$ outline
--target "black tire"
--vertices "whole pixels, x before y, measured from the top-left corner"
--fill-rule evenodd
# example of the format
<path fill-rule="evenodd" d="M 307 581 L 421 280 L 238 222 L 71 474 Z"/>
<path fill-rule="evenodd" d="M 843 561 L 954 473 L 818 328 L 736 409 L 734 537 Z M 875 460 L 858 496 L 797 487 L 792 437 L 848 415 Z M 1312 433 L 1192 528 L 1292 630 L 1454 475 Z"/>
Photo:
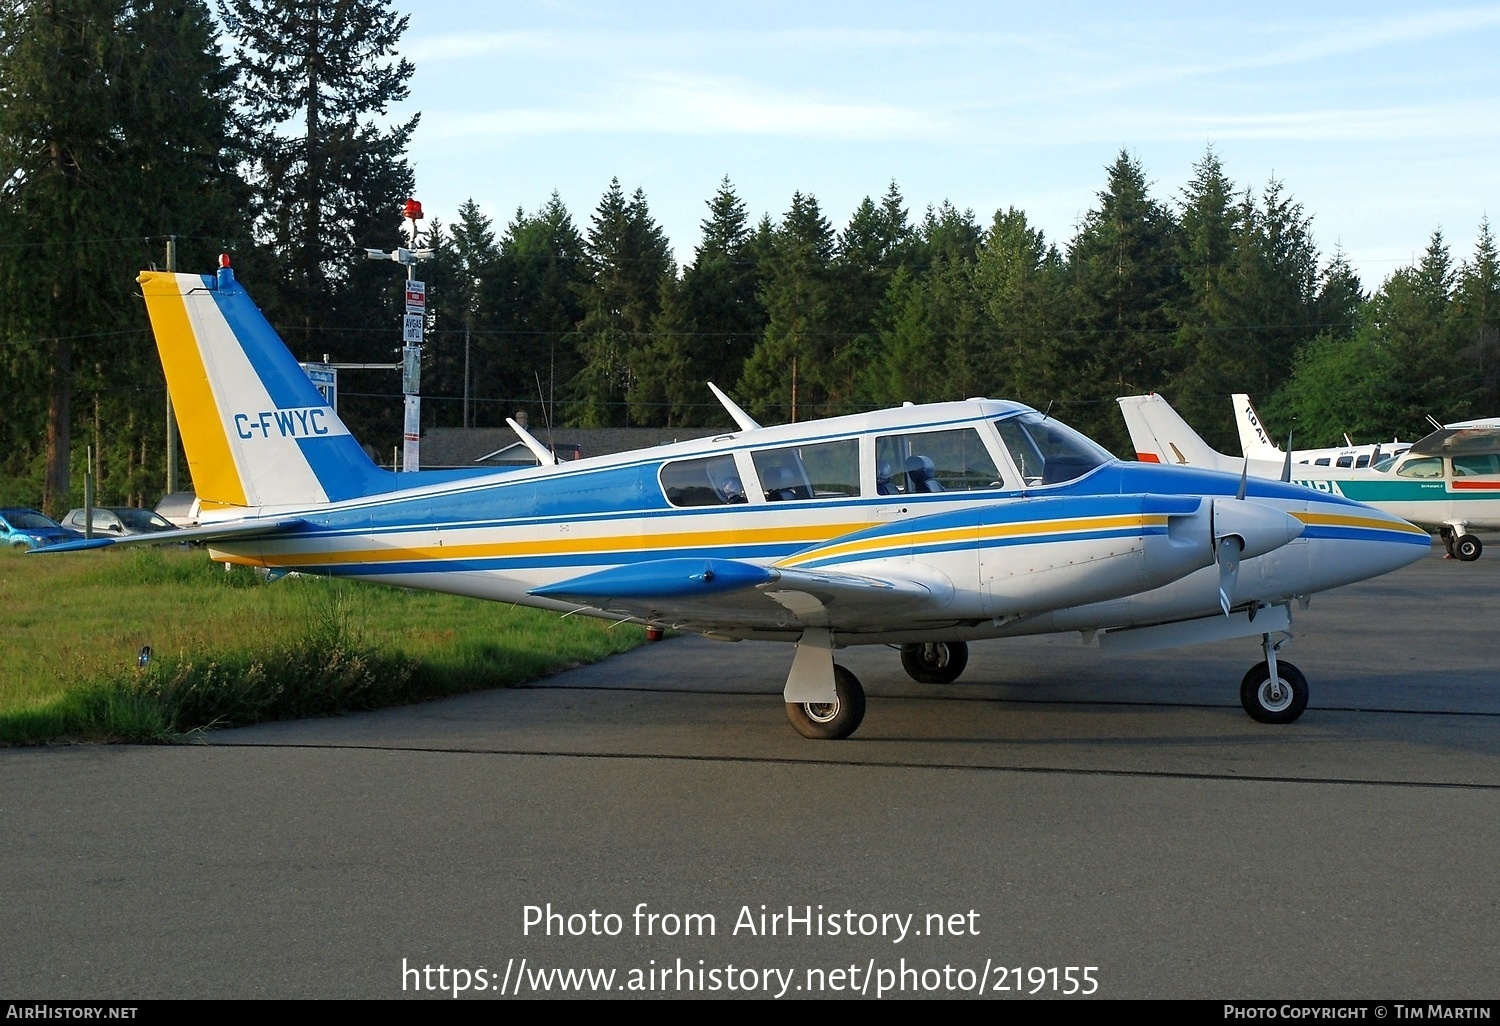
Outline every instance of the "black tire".
<path fill-rule="evenodd" d="M 1457 537 L 1450 531 L 1445 528 L 1442 535 L 1442 539 L 1447 555 L 1451 558 L 1456 558 L 1454 547 L 1454 543 Z"/>
<path fill-rule="evenodd" d="M 926 684 L 948 684 L 956 680 L 966 668 L 968 657 L 967 643 L 962 642 L 932 642 L 901 646 L 901 659 L 903 667 L 910 677 L 918 682 Z"/>
<path fill-rule="evenodd" d="M 1455 537 L 1451 544 L 1451 550 L 1455 558 L 1464 561 L 1476 561 L 1480 556 L 1483 549 L 1482 541 L 1476 536 L 1469 533 Z"/>
<path fill-rule="evenodd" d="M 1306 678 L 1296 666 L 1283 660 L 1278 660 L 1279 695 L 1273 695 L 1268 663 L 1263 661 L 1252 668 L 1242 680 L 1240 694 L 1242 705 L 1251 718 L 1261 723 L 1276 724 L 1288 724 L 1298 719 L 1307 706 L 1310 690 Z"/>
<path fill-rule="evenodd" d="M 865 712 L 865 695 L 861 684 L 855 675 L 844 667 L 834 665 L 835 701 L 831 703 L 786 703 L 787 717 L 798 734 L 811 739 L 834 740 L 847 738 L 855 732 L 861 723 Z"/>

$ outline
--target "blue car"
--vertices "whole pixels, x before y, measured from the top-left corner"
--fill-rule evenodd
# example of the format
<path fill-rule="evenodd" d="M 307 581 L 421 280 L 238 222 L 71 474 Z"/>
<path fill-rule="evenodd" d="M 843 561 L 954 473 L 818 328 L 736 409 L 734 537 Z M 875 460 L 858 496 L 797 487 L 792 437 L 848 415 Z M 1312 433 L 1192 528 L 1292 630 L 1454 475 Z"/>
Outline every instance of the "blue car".
<path fill-rule="evenodd" d="M 63 542 L 83 539 L 82 533 L 64 527 L 36 510 L 23 508 L 2 508 L 0 512 L 0 544 L 16 549 L 35 549 Z"/>

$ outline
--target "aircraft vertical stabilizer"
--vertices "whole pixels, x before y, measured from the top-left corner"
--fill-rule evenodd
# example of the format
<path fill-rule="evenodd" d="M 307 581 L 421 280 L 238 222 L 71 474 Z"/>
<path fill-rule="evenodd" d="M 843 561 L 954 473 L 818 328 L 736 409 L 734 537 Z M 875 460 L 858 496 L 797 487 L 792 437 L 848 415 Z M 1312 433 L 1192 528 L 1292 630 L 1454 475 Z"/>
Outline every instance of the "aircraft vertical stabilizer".
<path fill-rule="evenodd" d="M 138 277 L 150 316 L 196 490 L 204 509 L 314 505 L 393 489 L 395 475 L 375 467 L 226 266 L 214 276 L 147 271 Z"/>
<path fill-rule="evenodd" d="M 1283 460 L 1286 454 L 1273 440 L 1247 394 L 1238 393 L 1232 395 L 1237 425 L 1243 456 L 1257 460 Z"/>
<path fill-rule="evenodd" d="M 1231 459 L 1211 448 L 1160 395 L 1142 395 L 1117 398 L 1139 461 L 1146 462 L 1193 466 L 1236 472 L 1242 470 L 1242 461 Z"/>

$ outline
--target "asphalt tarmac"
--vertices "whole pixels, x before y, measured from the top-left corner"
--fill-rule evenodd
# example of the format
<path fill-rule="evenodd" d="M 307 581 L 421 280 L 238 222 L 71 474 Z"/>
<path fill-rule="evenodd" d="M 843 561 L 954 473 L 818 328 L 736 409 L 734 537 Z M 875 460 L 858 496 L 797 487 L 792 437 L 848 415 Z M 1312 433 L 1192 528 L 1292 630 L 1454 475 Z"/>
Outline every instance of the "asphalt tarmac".
<path fill-rule="evenodd" d="M 211 733 L 205 743 L 173 747 L 79 746 L 0 750 L 0 998 L 105 1000 L 268 997 L 504 999 L 520 996 L 1038 997 L 1472 1000 L 1500 998 L 1500 554 L 1461 563 L 1433 556 L 1393 575 L 1313 598 L 1284 653 L 1312 682 L 1312 702 L 1293 726 L 1255 724 L 1238 706 L 1239 677 L 1261 657 L 1256 639 L 1108 659 L 1074 635 L 978 644 L 959 684 L 923 687 L 905 678 L 895 652 L 881 647 L 840 652 L 870 695 L 864 726 L 847 742 L 809 742 L 791 732 L 779 697 L 791 646 L 673 639 L 526 687 L 375 713 Z"/>

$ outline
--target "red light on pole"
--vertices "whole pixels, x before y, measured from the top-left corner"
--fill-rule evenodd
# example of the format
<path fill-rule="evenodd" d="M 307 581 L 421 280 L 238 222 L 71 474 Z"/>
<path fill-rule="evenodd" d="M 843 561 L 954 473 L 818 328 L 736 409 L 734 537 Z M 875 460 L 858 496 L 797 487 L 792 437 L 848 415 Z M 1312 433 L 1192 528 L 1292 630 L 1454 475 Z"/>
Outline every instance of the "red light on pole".
<path fill-rule="evenodd" d="M 409 197 L 404 203 L 403 210 L 403 216 L 408 219 L 415 220 L 423 219 L 423 215 L 421 203 L 417 200 Z"/>

